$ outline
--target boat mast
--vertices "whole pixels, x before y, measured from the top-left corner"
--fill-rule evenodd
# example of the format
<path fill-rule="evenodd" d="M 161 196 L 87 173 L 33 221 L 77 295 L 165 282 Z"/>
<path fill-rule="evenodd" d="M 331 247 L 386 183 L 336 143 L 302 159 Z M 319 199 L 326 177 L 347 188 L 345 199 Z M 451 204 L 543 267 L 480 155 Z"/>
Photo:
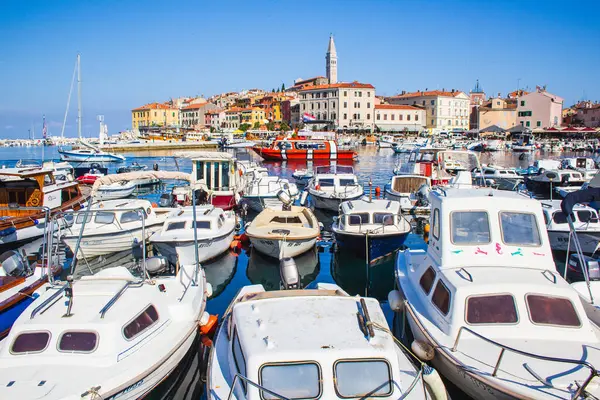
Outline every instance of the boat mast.
<path fill-rule="evenodd" d="M 77 57 L 77 72 L 78 94 L 78 136 L 81 141 L 82 136 L 81 135 L 81 127 L 82 123 L 81 116 L 82 109 L 81 108 L 81 76 L 80 59 L 80 55 L 78 52 Z"/>
<path fill-rule="evenodd" d="M 67 118 L 69 109 L 70 108 L 71 94 L 72 96 L 73 87 L 77 71 L 78 62 L 78 58 L 77 58 L 71 81 L 70 90 L 68 95 L 67 106 L 66 108 L 61 131 L 61 139 L 64 139 L 64 132 Z"/>

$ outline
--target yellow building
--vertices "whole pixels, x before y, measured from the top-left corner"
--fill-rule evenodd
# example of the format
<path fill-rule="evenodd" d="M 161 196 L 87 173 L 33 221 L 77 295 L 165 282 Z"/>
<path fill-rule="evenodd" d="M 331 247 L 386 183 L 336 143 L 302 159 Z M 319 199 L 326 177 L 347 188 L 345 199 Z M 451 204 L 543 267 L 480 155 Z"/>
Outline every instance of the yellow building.
<path fill-rule="evenodd" d="M 167 104 L 159 103 L 150 103 L 132 110 L 132 129 L 138 131 L 140 127 L 151 126 L 179 126 L 179 109 Z"/>
<path fill-rule="evenodd" d="M 240 111 L 240 123 L 242 124 L 246 123 L 252 126 L 257 122 L 261 125 L 265 123 L 266 118 L 265 117 L 265 111 L 258 107 L 248 107 L 250 108 L 245 108 Z"/>

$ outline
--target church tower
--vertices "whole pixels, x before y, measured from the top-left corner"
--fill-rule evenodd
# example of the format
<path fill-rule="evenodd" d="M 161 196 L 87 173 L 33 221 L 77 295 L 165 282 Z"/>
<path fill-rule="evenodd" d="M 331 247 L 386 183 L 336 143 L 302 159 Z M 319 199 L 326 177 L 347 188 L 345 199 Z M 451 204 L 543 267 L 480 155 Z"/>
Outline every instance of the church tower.
<path fill-rule="evenodd" d="M 337 83 L 337 55 L 333 37 L 331 34 L 329 41 L 328 49 L 326 56 L 326 74 L 329 84 Z"/>

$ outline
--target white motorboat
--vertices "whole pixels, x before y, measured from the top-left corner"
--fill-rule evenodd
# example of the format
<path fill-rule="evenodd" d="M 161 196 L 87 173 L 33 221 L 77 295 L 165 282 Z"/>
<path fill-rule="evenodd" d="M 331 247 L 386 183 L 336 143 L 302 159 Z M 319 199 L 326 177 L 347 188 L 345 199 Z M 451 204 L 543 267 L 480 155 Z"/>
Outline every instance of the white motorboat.
<path fill-rule="evenodd" d="M 258 251 L 269 256 L 279 259 L 286 257 L 295 257 L 313 248 L 320 233 L 320 227 L 317 219 L 310 209 L 303 207 L 291 206 L 289 210 L 265 209 L 259 214 L 246 226 L 246 233 L 253 247 Z"/>
<path fill-rule="evenodd" d="M 535 138 L 532 133 L 525 132 L 523 133 L 514 134 L 514 141 L 511 146 L 512 152 L 532 152 L 538 149 L 535 144 Z"/>
<path fill-rule="evenodd" d="M 298 169 L 293 172 L 292 176 L 295 180 L 297 185 L 306 186 L 311 179 L 312 179 L 314 175 L 312 169 Z"/>
<path fill-rule="evenodd" d="M 574 245 L 571 241 L 570 236 L 571 231 L 565 214 L 561 209 L 561 200 L 541 200 L 544 210 L 544 216 L 552 250 L 559 251 L 574 251 Z M 591 207 L 579 204 L 573 206 L 573 222 L 583 253 L 587 255 L 594 255 L 600 247 L 600 222 L 597 211 Z"/>
<path fill-rule="evenodd" d="M 401 247 L 411 231 L 411 225 L 402 215 L 399 202 L 391 200 L 371 200 L 364 198 L 357 200 L 343 202 L 340 206 L 340 215 L 333 221 L 332 230 L 335 236 L 336 242 L 342 251 L 348 251 L 363 257 L 368 256 L 369 261 L 389 254 Z"/>
<path fill-rule="evenodd" d="M 483 185 L 491 185 L 503 190 L 514 190 L 521 182 L 522 184 L 524 178 L 520 175 L 517 172 L 514 168 L 505 168 L 501 166 L 487 164 L 489 165 L 482 165 L 481 168 L 476 168 L 471 171 L 473 180 Z"/>
<path fill-rule="evenodd" d="M 390 135 L 382 135 L 377 141 L 377 145 L 381 148 L 391 148 L 397 145 L 397 142 L 396 142 L 394 137 Z"/>
<path fill-rule="evenodd" d="M 170 214 L 167 218 L 161 230 L 150 237 L 150 241 L 162 255 L 167 256 L 173 264 L 190 264 L 196 262 L 195 250 L 198 246 L 198 262 L 202 263 L 215 258 L 229 249 L 235 233 L 236 217 L 234 211 L 224 211 L 211 205 L 196 206 L 196 219 L 194 224 L 193 207 L 182 208 Z M 194 236 L 194 225 L 196 232 Z"/>
<path fill-rule="evenodd" d="M 117 174 L 127 174 L 133 172 L 138 172 L 147 171 L 148 169 L 147 165 L 142 165 L 134 161 L 131 165 L 120 167 L 117 170 Z M 160 179 L 147 177 L 148 178 L 139 178 L 127 179 L 130 183 L 137 187 L 146 186 L 151 186 L 160 183 Z"/>
<path fill-rule="evenodd" d="M 384 186 L 385 198 L 399 202 L 402 213 L 414 216 L 428 216 L 430 209 L 428 202 L 427 195 L 431 187 L 431 178 L 421 175 L 404 174 L 406 175 L 396 175 L 392 176 L 390 182 Z"/>
<path fill-rule="evenodd" d="M 399 313 L 396 319 L 398 330 L 407 323 L 414 338 L 412 348 L 419 350 L 422 358 L 431 361 L 434 367 L 449 380 L 474 399 L 558 399 L 572 399 L 600 395 L 595 368 L 600 362 L 600 352 L 593 350 L 600 346 L 600 329 L 589 322 L 577 292 L 556 272 L 548 237 L 543 227 L 543 210 L 540 202 L 517 193 L 488 189 L 451 189 L 444 191 L 433 191 L 429 199 L 432 205 L 431 228 L 427 250 L 409 250 L 399 252 L 396 265 L 397 291 L 391 292 L 389 298 L 391 308 Z M 403 340 L 412 340 L 405 334 L 400 333 Z"/>
<path fill-rule="evenodd" d="M 589 181 L 594 178 L 599 171 L 596 163 L 593 158 L 589 157 L 572 157 L 568 158 L 561 159 L 561 165 L 563 169 L 569 169 L 574 170 L 580 172 L 583 176 L 583 180 Z"/>
<path fill-rule="evenodd" d="M 388 327 L 385 317 L 377 299 L 350 296 L 337 285 L 318 283 L 316 289 L 265 291 L 262 285 L 244 286 L 234 299 L 225 314 L 209 356 L 207 371 L 206 395 L 209 400 L 232 398 L 241 399 L 323 399 L 358 398 L 409 399 L 446 399 L 446 392 L 440 377 L 435 370 L 425 367 L 415 368 L 404 349 L 397 345 Z"/>
<path fill-rule="evenodd" d="M 323 209 L 335 212 L 339 211 L 339 205 L 344 201 L 355 200 L 363 196 L 364 192 L 363 187 L 360 185 L 352 167 L 348 166 L 331 165 L 329 166 L 316 167 L 315 175 L 308 185 L 308 191 L 315 208 Z"/>
<path fill-rule="evenodd" d="M 190 361 L 199 346 L 199 326 L 213 320 L 205 312 L 206 300 L 211 291 L 205 280 L 204 272 L 199 265 L 181 265 L 177 268 L 168 266 L 164 259 L 155 258 L 142 261 L 131 268 L 120 266 L 105 267 L 91 276 L 84 262 L 74 270 L 75 281 L 57 283 L 40 295 L 16 321 L 8 337 L 0 345 L 0 398 L 29 400 L 38 399 L 78 399 L 87 400 L 108 399 L 131 400 L 145 397 L 162 383 L 172 385 L 174 379 L 181 379 L 176 368 Z"/>
<path fill-rule="evenodd" d="M 60 239 L 75 252 L 78 258 L 87 258 L 122 251 L 131 250 L 160 229 L 170 213 L 174 213 L 173 209 L 154 208 L 149 201 L 138 199 L 130 200 L 109 200 L 96 203 L 86 210 L 76 213 L 72 226 L 60 231 Z M 80 247 L 76 250 L 78 242 Z"/>
<path fill-rule="evenodd" d="M 525 180 L 525 184 L 528 190 L 541 198 L 553 198 L 555 193 L 558 188 L 576 190 L 580 188 L 586 182 L 581 172 L 570 170 L 564 170 L 560 169 L 552 170 L 546 170 L 541 168 L 536 175 L 528 175 Z"/>
<path fill-rule="evenodd" d="M 243 194 L 243 201 L 251 209 L 257 212 L 261 212 L 264 208 L 270 208 L 281 209 L 282 203 L 278 196 L 281 191 L 287 192 L 294 201 L 299 197 L 299 192 L 297 187 L 294 183 L 290 183 L 287 179 L 276 176 L 270 176 L 263 174 L 256 176 L 254 174 L 248 175 L 249 179 Z"/>
<path fill-rule="evenodd" d="M 100 186 L 97 191 L 96 198 L 98 200 L 109 200 L 122 199 L 131 196 L 136 189 L 136 185 L 131 182 L 124 181 L 114 183 Z"/>

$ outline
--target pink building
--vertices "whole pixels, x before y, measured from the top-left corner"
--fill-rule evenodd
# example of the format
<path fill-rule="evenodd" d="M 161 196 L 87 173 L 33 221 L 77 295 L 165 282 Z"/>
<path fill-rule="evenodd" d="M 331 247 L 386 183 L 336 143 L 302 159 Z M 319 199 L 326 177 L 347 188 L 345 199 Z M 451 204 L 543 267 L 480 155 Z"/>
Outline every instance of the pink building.
<path fill-rule="evenodd" d="M 586 101 L 580 103 L 575 106 L 577 112 L 575 117 L 578 123 L 582 124 L 583 126 L 588 127 L 595 128 L 600 127 L 600 103 L 597 102 L 593 103 L 590 101 Z"/>
<path fill-rule="evenodd" d="M 548 93 L 544 88 L 538 87 L 535 92 L 521 95 L 517 99 L 517 123 L 531 129 L 556 127 L 560 126 L 562 119 L 562 111 L 564 99 L 558 96 Z"/>

